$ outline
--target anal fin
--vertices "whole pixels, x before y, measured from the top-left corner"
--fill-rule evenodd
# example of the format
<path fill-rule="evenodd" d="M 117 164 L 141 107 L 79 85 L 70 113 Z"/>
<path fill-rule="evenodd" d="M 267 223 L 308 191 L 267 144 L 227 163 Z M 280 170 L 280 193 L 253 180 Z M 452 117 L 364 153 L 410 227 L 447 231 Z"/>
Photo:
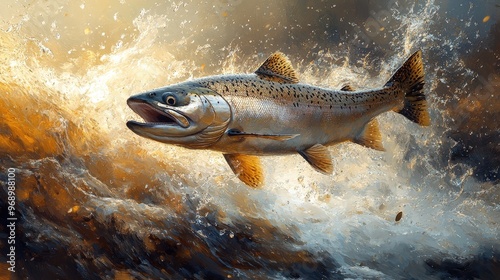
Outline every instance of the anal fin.
<path fill-rule="evenodd" d="M 237 175 L 240 180 L 250 187 L 257 188 L 263 185 L 264 177 L 261 163 L 259 158 L 256 156 L 241 154 L 224 154 L 224 157 L 234 173 Z"/>
<path fill-rule="evenodd" d="M 381 151 L 385 151 L 382 142 L 381 135 L 378 122 L 376 119 L 372 119 L 371 121 L 366 124 L 364 128 L 361 132 L 353 141 L 353 142 L 364 146 L 370 148 Z"/>
<path fill-rule="evenodd" d="M 316 170 L 324 174 L 331 174 L 333 171 L 333 166 L 330 153 L 326 147 L 320 144 L 317 144 L 307 149 L 302 151 L 298 151 L 301 156 Z"/>

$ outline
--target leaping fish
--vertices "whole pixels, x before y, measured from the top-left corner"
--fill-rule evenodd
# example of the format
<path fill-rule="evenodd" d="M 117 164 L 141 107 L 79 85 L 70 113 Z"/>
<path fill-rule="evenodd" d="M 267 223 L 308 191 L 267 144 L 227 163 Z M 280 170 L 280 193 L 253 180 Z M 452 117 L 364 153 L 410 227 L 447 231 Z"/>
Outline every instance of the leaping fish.
<path fill-rule="evenodd" d="M 350 141 L 380 151 L 384 151 L 376 115 L 393 110 L 419 125 L 428 126 L 430 122 L 424 90 L 424 74 L 421 51 L 417 51 L 400 67 L 384 86 L 375 89 L 354 91 L 349 85 L 336 90 L 299 83 L 298 76 L 287 57 L 281 52 L 273 53 L 253 74 L 218 75 L 188 81 L 156 89 L 132 96 L 127 101 L 128 106 L 146 122 L 128 121 L 126 126 L 140 136 L 161 142 L 191 149 L 208 149 L 221 152 L 234 173 L 249 187 L 263 186 L 264 176 L 259 156 L 299 153 L 315 170 L 325 174 L 331 174 L 333 170 L 332 160 L 327 147 L 345 141 Z"/>

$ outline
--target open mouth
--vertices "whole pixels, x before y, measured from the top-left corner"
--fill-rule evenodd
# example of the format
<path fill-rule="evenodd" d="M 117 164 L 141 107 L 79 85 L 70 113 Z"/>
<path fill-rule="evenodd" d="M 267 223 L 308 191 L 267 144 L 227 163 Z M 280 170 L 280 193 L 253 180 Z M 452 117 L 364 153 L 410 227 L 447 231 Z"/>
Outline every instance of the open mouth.
<path fill-rule="evenodd" d="M 144 119 L 145 123 L 141 123 L 136 121 L 128 121 L 132 124 L 144 126 L 169 125 L 173 126 L 177 125 L 185 128 L 189 126 L 189 121 L 183 116 L 179 113 L 175 111 L 168 109 L 161 109 L 147 102 L 140 100 L 133 100 L 129 99 L 127 103 L 132 110 Z"/>

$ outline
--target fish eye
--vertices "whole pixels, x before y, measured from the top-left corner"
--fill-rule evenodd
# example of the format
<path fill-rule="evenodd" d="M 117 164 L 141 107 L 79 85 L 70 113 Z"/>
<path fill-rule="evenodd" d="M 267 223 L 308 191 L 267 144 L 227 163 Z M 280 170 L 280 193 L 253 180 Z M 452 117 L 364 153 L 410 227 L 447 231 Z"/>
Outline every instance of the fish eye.
<path fill-rule="evenodd" d="M 171 106 L 175 105 L 177 102 L 176 98 L 173 96 L 167 96 L 166 99 L 166 103 Z"/>

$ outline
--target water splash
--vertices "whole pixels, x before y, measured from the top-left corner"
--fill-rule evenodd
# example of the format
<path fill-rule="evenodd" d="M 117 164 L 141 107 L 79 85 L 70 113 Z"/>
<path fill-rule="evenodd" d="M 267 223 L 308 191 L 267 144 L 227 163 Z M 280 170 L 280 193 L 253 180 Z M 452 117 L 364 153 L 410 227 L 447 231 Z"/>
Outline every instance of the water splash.
<path fill-rule="evenodd" d="M 199 277 L 366 278 L 437 277 L 454 273 L 446 271 L 447 265 L 455 268 L 486 259 L 487 264 L 496 264 L 488 254 L 497 254 L 500 194 L 495 179 L 480 181 L 474 165 L 451 159 L 451 150 L 458 141 L 449 138 L 456 130 L 456 106 L 474 116 L 483 108 L 500 108 L 489 96 L 489 87 L 496 89 L 498 72 L 485 76 L 468 62 L 470 52 L 448 52 L 463 48 L 470 38 L 478 10 L 443 2 L 438 6 L 434 1 L 397 7 L 391 2 L 367 15 L 357 15 L 352 20 L 356 26 L 378 31 L 359 30 L 342 38 L 333 35 L 322 41 L 318 36 L 314 47 L 307 52 L 293 41 L 314 45 L 305 31 L 315 18 L 330 22 L 338 28 L 353 28 L 346 18 L 336 21 L 322 17 L 338 13 L 339 7 L 300 7 L 304 22 L 291 22 L 286 15 L 295 11 L 276 6 L 266 10 L 267 18 L 241 16 L 250 4 L 236 1 L 226 10 L 194 18 L 208 5 L 185 2 L 173 4 L 133 3 L 126 8 L 121 2 L 105 9 L 112 17 L 98 20 L 94 26 L 91 20 L 101 4 L 60 4 L 54 1 L 43 7 L 36 3 L 24 9 L 16 2 L 8 22 L 2 22 L 0 64 L 1 111 L 0 158 L 2 172 L 12 166 L 18 170 L 18 206 L 22 219 L 20 256 L 21 277 L 46 274 L 55 277 L 78 276 L 82 278 L 109 277 Z M 303 82 L 338 88 L 347 83 L 357 88 L 381 86 L 414 48 L 424 48 L 433 127 L 420 128 L 389 112 L 379 118 L 386 152 L 382 153 L 351 144 L 342 144 L 331 148 L 335 169 L 333 176 L 318 175 L 298 156 L 263 158 L 267 185 L 259 190 L 249 189 L 237 180 L 218 153 L 193 151 L 146 141 L 130 133 L 123 124 L 134 115 L 125 104 L 126 98 L 133 93 L 209 74 L 252 72 L 271 50 L 288 50 Z M 451 9 L 463 11 L 466 28 L 456 34 L 443 31 L 441 27 L 453 18 L 439 14 Z M 486 133 L 494 134 L 494 125 L 476 120 L 468 128 L 487 126 Z M 237 30 L 241 40 L 212 35 Z M 476 88 L 481 76 L 486 83 L 476 96 L 467 91 Z M 481 156 L 495 158 L 499 155 L 484 152 Z M 242 29 L 235 29 L 231 22 L 239 22 Z M 349 11 L 352 4 L 345 4 L 342 11 Z M 404 213 L 400 221 L 394 221 L 399 212 Z M 258 30 L 260 38 L 247 29 Z M 265 46 L 250 44 L 249 39 Z"/>

